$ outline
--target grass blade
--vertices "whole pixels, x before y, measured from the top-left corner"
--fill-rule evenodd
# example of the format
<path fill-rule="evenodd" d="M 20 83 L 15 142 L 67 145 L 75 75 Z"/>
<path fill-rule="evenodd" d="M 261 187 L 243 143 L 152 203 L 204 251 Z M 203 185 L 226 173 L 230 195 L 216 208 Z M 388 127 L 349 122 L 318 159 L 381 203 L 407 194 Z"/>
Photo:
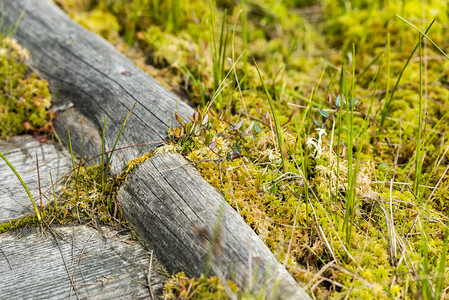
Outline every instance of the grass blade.
<path fill-rule="evenodd" d="M 38 156 L 36 152 L 36 167 L 37 171 L 38 185 L 39 194 L 40 206 L 40 212 L 44 217 L 43 206 L 42 193 L 41 188 L 40 175 L 39 171 L 39 167 Z"/>
<path fill-rule="evenodd" d="M 248 79 L 247 78 L 248 70 L 247 66 L 248 62 L 248 57 L 247 52 L 248 42 L 247 21 L 247 19 L 245 5 L 246 0 L 241 0 L 242 11 L 241 16 L 242 35 L 243 49 L 244 53 L 243 60 L 243 73 L 244 75 L 242 81 L 243 89 L 246 90 L 247 88 L 247 83 Z"/>
<path fill-rule="evenodd" d="M 415 176 L 414 185 L 414 192 L 420 201 L 421 198 L 419 192 L 419 187 L 421 175 L 422 163 L 421 165 L 422 157 L 422 138 L 423 130 L 422 126 L 423 114 L 423 92 L 422 63 L 422 47 L 420 42 L 419 44 L 419 114 L 418 127 L 418 131 L 416 139 Z M 419 34 L 419 40 L 421 40 L 421 34 Z"/>
<path fill-rule="evenodd" d="M 398 17 L 406 23 L 416 30 L 424 37 L 436 47 L 445 58 L 449 60 L 449 56 L 434 42 L 431 38 L 427 36 L 427 30 L 425 33 L 423 32 L 414 25 L 408 21 L 397 14 L 395 15 Z M 432 25 L 435 20 L 435 18 L 432 22 Z"/>
<path fill-rule="evenodd" d="M 29 198 L 32 203 L 37 217 L 40 222 L 42 219 L 36 204 L 28 188 L 19 174 L 12 165 L 3 154 L 4 153 L 0 152 L 0 156 L 6 163 L 9 167 L 14 173 L 18 179 L 21 183 L 25 190 Z"/>
<path fill-rule="evenodd" d="M 276 110 L 274 104 L 273 100 L 270 95 L 269 91 L 268 91 L 264 82 L 262 76 L 255 60 L 253 56 L 253 60 L 258 73 L 260 79 L 267 98 L 270 106 L 271 114 L 272 114 L 275 125 L 275 127 L 278 143 L 283 165 L 283 172 L 287 172 L 288 167 L 287 156 L 287 152 L 284 144 L 284 140 L 281 127 L 278 118 Z"/>
<path fill-rule="evenodd" d="M 58 211 L 57 200 L 55 189 L 55 188 L 52 176 L 51 169 L 50 171 L 50 175 L 51 185 L 53 192 L 55 207 L 55 211 Z"/>
<path fill-rule="evenodd" d="M 104 163 L 105 149 L 105 128 L 107 119 L 107 115 L 105 115 L 102 131 L 102 140 L 101 159 L 101 164 L 100 162 L 101 170 L 101 181 L 103 192 L 105 191 L 105 186 L 104 182 L 105 176 L 105 169 L 106 167 Z"/>
<path fill-rule="evenodd" d="M 70 130 L 68 130 L 68 134 L 69 144 L 70 151 L 72 163 L 72 169 L 75 170 L 75 164 L 73 151 L 71 141 Z M 76 172 L 74 172 L 75 176 L 76 179 Z"/>
<path fill-rule="evenodd" d="M 355 46 L 353 43 L 352 62 L 351 94 L 351 97 L 347 99 L 346 104 L 346 114 L 350 116 L 346 121 L 347 129 L 349 133 L 347 137 L 347 145 L 348 179 L 348 184 L 346 196 L 346 208 L 344 218 L 343 228 L 345 232 L 346 240 L 346 245 L 349 249 L 353 221 L 355 212 L 354 210 L 355 206 L 355 201 L 356 193 L 355 193 L 357 173 L 357 165 L 353 169 L 353 156 L 354 128 L 354 106 L 355 74 Z"/>
<path fill-rule="evenodd" d="M 446 228 L 446 229 L 444 242 L 443 247 L 441 254 L 438 270 L 438 275 L 436 283 L 435 292 L 435 299 L 440 299 L 442 295 L 444 281 L 444 277 L 446 264 L 446 258 L 448 249 L 449 239 L 449 227 Z"/>
<path fill-rule="evenodd" d="M 135 102 L 129 113 L 127 115 L 122 125 L 118 135 L 116 139 L 112 149 L 110 152 L 106 166 L 109 166 L 111 159 L 112 161 L 112 156 L 115 150 L 120 137 L 127 121 L 127 120 L 131 114 L 135 107 L 137 103 L 138 102 Z"/>
<path fill-rule="evenodd" d="M 386 98 L 386 102 L 384 107 L 381 113 L 382 114 L 382 118 L 380 124 L 383 127 L 384 122 L 389 112 L 389 111 L 392 99 L 393 100 L 395 92 L 404 73 L 404 72 L 412 58 L 417 49 L 418 49 L 419 45 L 424 37 L 422 37 L 422 38 L 415 47 L 414 49 L 408 58 L 405 64 L 400 73 L 395 85 L 392 90 L 391 95 L 389 99 Z M 427 28 L 425 33 L 427 33 L 435 22 L 435 20 L 433 20 L 429 26 Z"/>
<path fill-rule="evenodd" d="M 74 176 L 76 189 L 76 198 L 78 202 L 79 200 L 79 194 L 78 179 L 77 177 L 78 173 L 76 172 L 76 168 L 74 155 L 72 147 L 70 132 L 70 130 L 68 130 L 69 145 L 71 157 L 72 163 L 72 168 Z"/>

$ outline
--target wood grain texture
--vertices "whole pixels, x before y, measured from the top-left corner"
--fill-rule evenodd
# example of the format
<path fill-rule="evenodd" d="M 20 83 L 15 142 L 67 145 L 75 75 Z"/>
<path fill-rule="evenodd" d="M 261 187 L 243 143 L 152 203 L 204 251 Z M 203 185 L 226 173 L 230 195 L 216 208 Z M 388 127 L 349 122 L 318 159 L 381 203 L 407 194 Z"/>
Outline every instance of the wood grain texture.
<path fill-rule="evenodd" d="M 50 172 L 51 170 L 54 182 L 71 170 L 71 159 L 67 152 L 59 149 L 59 145 L 49 141 L 41 143 L 35 138 L 31 136 L 18 136 L 7 142 L 0 140 L 0 150 L 17 171 L 24 181 L 30 191 L 38 206 L 39 206 L 39 193 L 37 176 L 36 153 L 38 157 L 41 187 L 42 193 L 51 186 Z M 0 157 L 0 223 L 16 218 L 20 217 L 28 213 L 35 213 L 28 196 L 22 185 L 13 172 Z M 47 197 L 43 197 L 43 204 L 46 205 L 48 201 Z M 59 186 L 55 186 L 57 191 Z M 51 199 L 53 198 L 46 195 Z"/>
<path fill-rule="evenodd" d="M 129 234 L 119 234 L 103 226 L 103 231 L 108 238 L 102 238 L 96 230 L 85 226 L 52 228 L 53 234 L 48 228 L 41 232 L 34 228 L 13 231 L 0 235 L 0 299 L 151 299 L 147 279 L 150 263 L 150 256 L 143 246 L 132 240 Z M 156 297 L 161 296 L 163 283 L 167 279 L 159 273 L 161 269 L 157 262 L 153 260 L 150 280 L 153 292 Z"/>
<path fill-rule="evenodd" d="M 189 276 L 199 276 L 203 270 L 211 244 L 214 244 L 215 251 L 210 260 L 210 267 L 213 274 L 235 279 L 240 286 L 248 287 L 254 278 L 253 288 L 256 292 L 266 288 L 270 297 L 284 299 L 310 299 L 307 295 L 254 232 L 216 190 L 203 179 L 197 170 L 180 155 L 175 153 L 164 153 L 153 157 L 139 166 L 129 177 L 119 190 L 118 195 L 119 202 L 127 219 L 141 238 L 151 245 L 162 264 L 171 272 L 185 271 Z M 220 224 L 218 243 L 212 243 L 215 224 Z"/>
<path fill-rule="evenodd" d="M 119 147 L 157 141 L 165 139 L 170 120 L 175 125 L 174 113 L 178 112 L 185 120 L 194 110 L 180 100 L 133 64 L 105 40 L 75 23 L 55 5 L 44 0 L 5 0 L 4 5 L 0 6 L 0 12 L 3 17 L 3 27 L 14 26 L 23 11 L 24 15 L 19 24 L 15 37 L 21 45 L 27 48 L 31 55 L 30 66 L 49 82 L 52 92 L 55 93 L 54 102 L 57 106 L 72 102 L 75 109 L 91 121 L 77 124 L 85 127 L 85 132 L 92 132 L 91 136 L 100 136 L 105 114 L 108 118 L 106 129 L 106 150 L 111 149 L 126 116 L 136 101 L 137 105 L 128 121 L 118 145 Z M 119 152 L 120 160 L 115 155 L 113 171 L 120 172 L 125 162 L 148 151 L 149 147 L 134 147 Z M 71 119 L 62 119 L 65 124 L 58 133 L 67 144 L 67 129 L 74 126 Z M 101 149 L 94 139 L 87 138 L 85 142 L 89 152 L 101 153 Z M 82 139 L 71 139 L 75 152 L 80 153 Z"/>

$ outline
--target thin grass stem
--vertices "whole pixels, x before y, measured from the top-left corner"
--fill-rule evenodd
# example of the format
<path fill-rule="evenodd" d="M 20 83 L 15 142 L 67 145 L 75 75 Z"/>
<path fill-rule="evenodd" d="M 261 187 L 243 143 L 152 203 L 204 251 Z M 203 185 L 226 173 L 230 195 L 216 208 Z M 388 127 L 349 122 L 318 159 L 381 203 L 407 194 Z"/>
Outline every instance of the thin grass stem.
<path fill-rule="evenodd" d="M 449 60 L 449 57 L 436 43 L 426 34 L 427 32 L 428 31 L 424 32 L 419 29 L 414 25 L 402 17 L 397 14 L 396 15 L 396 16 L 416 30 L 424 37 L 435 46 L 435 47 L 445 58 Z M 432 25 L 435 20 L 435 18 L 432 22 Z"/>
<path fill-rule="evenodd" d="M 127 120 L 131 114 L 135 107 L 137 103 L 136 101 L 133 106 L 127 115 L 121 127 L 118 135 L 116 139 L 112 149 L 110 152 L 106 166 L 107 167 L 108 167 L 112 159 L 112 156 L 114 152 L 116 149 L 116 147 L 121 135 L 126 124 Z"/>
<path fill-rule="evenodd" d="M 245 9 L 246 0 L 241 0 L 241 6 L 242 11 L 241 16 L 242 36 L 243 48 L 244 52 L 243 61 L 243 72 L 244 76 L 242 80 L 243 90 L 247 90 L 247 84 L 248 78 L 247 80 L 248 69 L 247 64 L 248 66 L 248 59 L 247 50 L 246 52 L 248 45 L 248 39 L 247 22 L 246 7 Z"/>
<path fill-rule="evenodd" d="M 44 217 L 43 206 L 42 194 L 41 187 L 40 175 L 39 168 L 39 164 L 37 152 L 35 156 L 36 158 L 36 167 L 37 171 L 38 185 L 39 196 L 40 204 L 40 211 L 42 216 Z"/>
<path fill-rule="evenodd" d="M 18 179 L 20 181 L 28 196 L 33 205 L 38 221 L 41 221 L 42 219 L 36 204 L 27 186 L 19 174 L 16 170 L 3 154 L 4 153 L 0 152 L 0 156 L 6 163 L 9 167 L 14 173 Z"/>
<path fill-rule="evenodd" d="M 253 56 L 253 60 L 260 79 L 270 107 L 271 112 L 275 125 L 275 129 L 277 137 L 279 149 L 281 155 L 283 170 L 283 172 L 287 172 L 288 170 L 287 152 L 285 147 L 283 134 L 275 107 L 274 102 L 268 90 L 267 89 L 262 77 L 259 67 L 258 66 Z"/>
<path fill-rule="evenodd" d="M 51 170 L 50 171 L 50 176 L 51 184 L 53 192 L 55 207 L 55 211 L 58 211 L 58 206 L 57 199 L 56 195 L 55 188 L 53 181 Z"/>
<path fill-rule="evenodd" d="M 353 43 L 352 67 L 351 90 L 351 97 L 346 102 L 346 112 L 349 116 L 346 120 L 346 124 L 348 132 L 347 139 L 347 145 L 348 181 L 348 185 L 346 193 L 346 207 L 344 219 L 343 227 L 345 231 L 346 244 L 349 249 L 353 221 L 355 210 L 354 212 L 355 204 L 355 189 L 357 173 L 357 169 L 353 167 L 353 154 L 354 130 L 354 120 L 353 122 L 354 115 L 355 99 L 354 95 L 355 83 L 355 46 Z"/>
<path fill-rule="evenodd" d="M 104 163 L 106 161 L 104 160 L 105 154 L 105 130 L 107 118 L 107 115 L 105 115 L 104 121 L 102 129 L 102 137 L 101 160 L 100 164 L 101 168 L 100 167 L 101 173 L 101 181 L 103 192 L 105 191 L 105 185 L 104 181 L 105 177 L 106 167 Z"/>
<path fill-rule="evenodd" d="M 424 37 L 422 37 L 408 58 L 397 79 L 396 83 L 391 92 L 391 96 L 387 99 L 386 97 L 386 101 L 383 110 L 381 111 L 382 117 L 380 124 L 382 128 L 383 127 L 385 120 L 388 116 L 391 103 L 394 97 L 394 95 L 398 87 L 400 81 L 404 73 L 404 72 L 412 58 L 417 49 L 418 49 L 419 45 Z M 429 26 L 427 28 L 426 33 L 429 31 L 433 24 L 434 24 L 435 20 L 433 20 Z"/>
<path fill-rule="evenodd" d="M 420 201 L 419 185 L 421 180 L 422 160 L 422 134 L 423 134 L 422 130 L 423 108 L 423 89 L 422 66 L 422 47 L 421 42 L 419 44 L 419 111 L 418 128 L 418 132 L 416 138 L 416 142 L 415 173 L 414 188 L 414 192 Z M 421 39 L 421 34 L 419 34 L 419 42 Z"/>

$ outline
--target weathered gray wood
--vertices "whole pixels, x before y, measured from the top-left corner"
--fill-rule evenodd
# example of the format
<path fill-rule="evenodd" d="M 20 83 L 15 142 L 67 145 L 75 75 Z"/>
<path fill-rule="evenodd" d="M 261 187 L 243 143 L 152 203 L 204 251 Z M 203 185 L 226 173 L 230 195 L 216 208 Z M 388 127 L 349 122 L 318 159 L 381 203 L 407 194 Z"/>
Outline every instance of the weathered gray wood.
<path fill-rule="evenodd" d="M 107 237 L 105 241 L 96 230 L 85 226 L 52 228 L 53 233 L 47 228 L 43 233 L 34 228 L 13 231 L 0 235 L 0 299 L 130 299 L 151 299 L 147 279 L 150 263 L 150 255 L 140 244 L 132 240 L 129 234 L 122 235 L 103 226 L 103 231 Z M 155 298 L 162 294 L 162 288 L 165 278 L 160 272 L 160 265 L 153 259 L 150 281 Z"/>
<path fill-rule="evenodd" d="M 153 157 L 138 167 L 121 187 L 118 193 L 119 202 L 127 219 L 141 238 L 151 244 L 161 262 L 171 271 L 183 271 L 192 276 L 199 276 L 203 270 L 212 239 L 214 226 L 220 224 L 219 242 L 215 244 L 217 250 L 210 261 L 211 272 L 217 275 L 223 274 L 228 279 L 234 278 L 240 286 L 247 287 L 251 284 L 253 276 L 256 280 L 253 284 L 255 291 L 266 288 L 270 297 L 285 299 L 309 299 L 309 297 L 277 260 L 271 252 L 239 215 L 224 199 L 221 194 L 206 182 L 192 165 L 179 154 L 167 153 Z"/>
<path fill-rule="evenodd" d="M 7 142 L 0 140 L 0 150 L 14 167 L 20 175 L 29 189 L 38 206 L 39 204 L 39 195 L 37 175 L 36 154 L 38 155 L 40 180 L 42 193 L 51 186 L 50 172 L 51 170 L 54 182 L 71 170 L 71 160 L 67 152 L 60 150 L 54 142 L 49 141 L 41 143 L 35 138 L 31 136 L 18 136 Z M 0 224 L 11 219 L 17 218 L 34 211 L 28 196 L 20 182 L 1 157 L 0 160 Z M 43 203 L 45 206 L 48 202 L 47 197 L 43 197 Z M 55 186 L 57 191 L 59 186 Z"/>
<path fill-rule="evenodd" d="M 14 25 L 23 11 L 24 17 L 20 22 L 15 37 L 21 45 L 28 49 L 31 55 L 30 66 L 49 82 L 51 89 L 55 94 L 54 100 L 57 107 L 72 102 L 75 108 L 91 121 L 77 124 L 85 127 L 85 132 L 92 132 L 91 137 L 100 135 L 105 114 L 108 118 L 106 129 L 106 148 L 111 149 L 126 116 L 136 101 L 137 106 L 128 121 L 118 145 L 119 147 L 157 141 L 165 139 L 171 117 L 175 125 L 174 113 L 178 112 L 184 118 L 193 113 L 193 109 L 180 100 L 133 64 L 103 39 L 75 23 L 55 5 L 44 0 L 5 0 L 0 9 L 5 27 Z M 120 172 L 125 162 L 148 151 L 152 146 L 125 149 L 118 154 L 122 157 L 115 162 L 113 171 Z M 72 120 L 65 118 L 61 120 L 66 126 L 56 126 L 60 137 L 68 144 L 66 129 L 74 127 Z M 85 140 L 89 156 L 93 148 L 97 154 L 102 151 L 97 138 Z M 72 139 L 72 145 L 76 152 L 80 153 L 82 139 Z M 75 129 L 70 131 L 81 131 Z"/>

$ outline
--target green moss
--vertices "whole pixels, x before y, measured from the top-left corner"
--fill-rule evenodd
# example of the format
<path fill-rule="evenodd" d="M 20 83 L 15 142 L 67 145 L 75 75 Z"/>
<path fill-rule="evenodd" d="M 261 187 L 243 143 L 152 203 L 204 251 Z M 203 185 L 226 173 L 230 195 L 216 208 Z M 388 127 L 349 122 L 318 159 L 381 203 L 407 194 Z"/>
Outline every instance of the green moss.
<path fill-rule="evenodd" d="M 199 278 L 189 278 L 182 272 L 174 275 L 168 280 L 164 286 L 164 293 L 163 295 L 164 299 L 208 299 L 212 300 L 219 299 L 231 299 L 226 292 L 225 287 L 218 277 L 213 276 L 208 278 L 203 275 Z M 232 293 L 237 294 L 238 289 L 235 283 L 229 280 L 226 284 Z"/>
<path fill-rule="evenodd" d="M 50 132 L 52 128 L 51 123 L 51 118 L 47 115 L 47 110 L 50 106 L 51 96 L 48 87 L 48 83 L 44 80 L 40 79 L 35 73 L 30 73 L 25 63 L 29 56 L 28 51 L 24 49 L 13 39 L 0 36 L 0 139 L 8 139 L 13 136 L 26 132 L 37 133 Z"/>
<path fill-rule="evenodd" d="M 8 222 L 0 224 L 0 234 L 16 229 L 21 228 L 28 226 L 35 226 L 40 223 L 39 222 L 36 216 L 29 216 L 13 220 L 9 220 Z"/>
<path fill-rule="evenodd" d="M 115 16 L 107 12 L 100 8 L 97 8 L 93 10 L 88 12 L 81 12 L 77 14 L 73 14 L 72 16 L 74 19 L 76 21 L 86 28 L 96 33 L 106 39 L 112 43 L 118 42 L 119 38 L 120 26 Z"/>
<path fill-rule="evenodd" d="M 154 151 L 152 152 L 144 153 L 143 155 L 127 162 L 126 166 L 120 175 L 116 178 L 115 179 L 117 185 L 119 185 L 123 182 L 127 180 L 126 179 L 136 167 L 153 156 L 154 155 Z"/>

